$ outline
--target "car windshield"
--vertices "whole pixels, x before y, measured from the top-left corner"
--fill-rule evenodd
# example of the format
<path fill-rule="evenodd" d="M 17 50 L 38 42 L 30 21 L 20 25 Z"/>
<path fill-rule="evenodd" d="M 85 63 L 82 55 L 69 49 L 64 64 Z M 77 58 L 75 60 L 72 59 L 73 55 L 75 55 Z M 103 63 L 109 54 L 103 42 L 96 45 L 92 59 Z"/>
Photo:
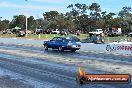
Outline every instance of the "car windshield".
<path fill-rule="evenodd" d="M 54 41 L 58 39 L 59 38 L 55 37 L 51 40 Z"/>
<path fill-rule="evenodd" d="M 118 32 L 118 30 L 113 30 L 113 32 Z"/>
<path fill-rule="evenodd" d="M 63 38 L 64 41 L 67 42 L 72 41 L 72 39 L 68 37 L 67 38 Z"/>
<path fill-rule="evenodd" d="M 80 42 L 80 39 L 76 37 L 71 37 L 71 40 L 76 42 Z"/>
<path fill-rule="evenodd" d="M 64 41 L 67 42 L 79 42 L 81 40 L 77 38 L 64 38 Z"/>

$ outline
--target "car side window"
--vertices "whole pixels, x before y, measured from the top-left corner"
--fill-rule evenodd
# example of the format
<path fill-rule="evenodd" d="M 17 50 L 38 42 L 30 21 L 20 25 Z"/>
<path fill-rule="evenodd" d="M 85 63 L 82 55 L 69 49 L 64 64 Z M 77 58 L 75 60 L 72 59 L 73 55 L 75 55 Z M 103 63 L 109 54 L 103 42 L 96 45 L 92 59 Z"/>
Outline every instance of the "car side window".
<path fill-rule="evenodd" d="M 58 40 L 57 39 L 57 37 L 55 37 L 51 40 L 54 41 Z"/>
<path fill-rule="evenodd" d="M 57 38 L 57 41 L 62 41 L 62 38 Z"/>
<path fill-rule="evenodd" d="M 71 40 L 69 39 L 64 39 L 65 42 L 69 42 Z"/>

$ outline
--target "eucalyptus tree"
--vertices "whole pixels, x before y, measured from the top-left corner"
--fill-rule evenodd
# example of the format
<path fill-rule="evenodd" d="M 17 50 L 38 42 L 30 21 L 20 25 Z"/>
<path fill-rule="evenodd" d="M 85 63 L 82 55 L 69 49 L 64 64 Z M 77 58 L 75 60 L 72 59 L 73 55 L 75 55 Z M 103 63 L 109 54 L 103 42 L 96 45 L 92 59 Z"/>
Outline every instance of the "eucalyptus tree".
<path fill-rule="evenodd" d="M 71 18 L 75 24 L 74 26 L 76 26 L 75 29 L 84 31 L 85 30 L 87 29 L 88 23 L 87 24 L 88 20 L 88 14 L 87 16 L 88 6 L 86 4 L 82 4 L 78 3 L 74 5 L 72 4 L 67 7 L 72 9 L 71 10 L 68 14 L 70 18 L 71 16 Z"/>
<path fill-rule="evenodd" d="M 132 31 L 132 26 L 131 28 L 132 24 L 132 7 L 128 7 L 127 6 L 123 7 L 121 11 L 120 10 L 118 16 L 122 18 L 123 18 L 124 22 L 123 20 L 122 25 L 124 25 L 123 28 L 127 30 L 125 31 L 129 31 L 127 32 Z"/>
<path fill-rule="evenodd" d="M 5 19 L 5 20 L 0 21 L 0 31 L 5 30 L 9 28 L 9 23 L 10 21 Z"/>
<path fill-rule="evenodd" d="M 129 7 L 125 6 L 125 8 L 124 6 L 120 12 L 119 10 L 118 16 L 123 17 L 121 18 L 126 18 L 127 17 L 131 14 L 132 10 L 132 7 Z"/>
<path fill-rule="evenodd" d="M 59 14 L 57 11 L 49 11 L 51 12 L 47 12 L 43 13 L 43 16 L 46 23 L 47 21 L 47 26 L 48 24 L 47 28 L 50 29 L 56 29 L 58 25 L 57 24 L 56 20 Z"/>
<path fill-rule="evenodd" d="M 28 25 L 27 27 L 29 27 L 26 29 L 31 30 L 37 29 L 36 28 L 36 21 L 34 17 L 32 16 L 31 16 L 27 18 L 28 22 L 27 21 Z"/>
<path fill-rule="evenodd" d="M 19 16 L 14 16 L 12 21 L 10 23 L 10 27 L 12 28 L 17 26 L 23 29 L 25 29 L 26 16 L 22 15 L 17 15 Z"/>
<path fill-rule="evenodd" d="M 91 24 L 90 29 L 96 28 L 97 26 L 96 25 L 96 21 L 100 19 L 100 15 L 101 9 L 100 5 L 97 3 L 93 3 L 89 6 L 90 14 L 90 19 L 91 23 L 90 26 Z"/>
<path fill-rule="evenodd" d="M 92 3 L 89 7 L 90 12 L 90 16 L 96 19 L 100 17 L 100 13 L 98 12 L 101 12 L 101 8 L 99 4 L 97 3 Z"/>
<path fill-rule="evenodd" d="M 105 18 L 106 22 L 106 26 L 111 27 L 117 27 L 113 25 L 117 24 L 115 23 L 117 22 L 113 22 L 115 21 L 113 17 L 113 16 L 117 15 L 115 13 L 111 12 L 109 12 L 106 16 Z"/>

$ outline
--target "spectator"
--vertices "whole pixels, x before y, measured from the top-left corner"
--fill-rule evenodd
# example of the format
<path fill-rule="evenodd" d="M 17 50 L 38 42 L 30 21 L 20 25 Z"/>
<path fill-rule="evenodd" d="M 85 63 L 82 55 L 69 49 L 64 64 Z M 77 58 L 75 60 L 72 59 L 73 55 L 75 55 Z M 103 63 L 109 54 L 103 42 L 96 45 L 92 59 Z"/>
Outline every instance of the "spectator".
<path fill-rule="evenodd" d="M 78 29 L 76 32 L 77 37 L 78 36 L 80 35 L 80 31 Z"/>
<path fill-rule="evenodd" d="M 90 37 L 92 38 L 90 38 L 93 43 L 97 43 L 97 38 L 96 34 L 95 34 Z"/>
<path fill-rule="evenodd" d="M 104 43 L 104 33 L 101 33 L 100 35 L 100 39 L 101 43 Z"/>

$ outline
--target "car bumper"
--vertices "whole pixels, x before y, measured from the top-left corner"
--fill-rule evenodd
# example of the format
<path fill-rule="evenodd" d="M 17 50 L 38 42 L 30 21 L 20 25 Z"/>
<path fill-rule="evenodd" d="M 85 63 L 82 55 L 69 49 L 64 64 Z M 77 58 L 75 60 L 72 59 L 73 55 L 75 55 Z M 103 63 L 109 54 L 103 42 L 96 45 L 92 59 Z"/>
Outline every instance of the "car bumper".
<path fill-rule="evenodd" d="M 80 48 L 80 46 L 76 45 L 71 45 L 73 46 L 68 46 L 64 48 L 67 50 L 73 50 L 74 49 L 75 50 L 79 50 Z"/>

